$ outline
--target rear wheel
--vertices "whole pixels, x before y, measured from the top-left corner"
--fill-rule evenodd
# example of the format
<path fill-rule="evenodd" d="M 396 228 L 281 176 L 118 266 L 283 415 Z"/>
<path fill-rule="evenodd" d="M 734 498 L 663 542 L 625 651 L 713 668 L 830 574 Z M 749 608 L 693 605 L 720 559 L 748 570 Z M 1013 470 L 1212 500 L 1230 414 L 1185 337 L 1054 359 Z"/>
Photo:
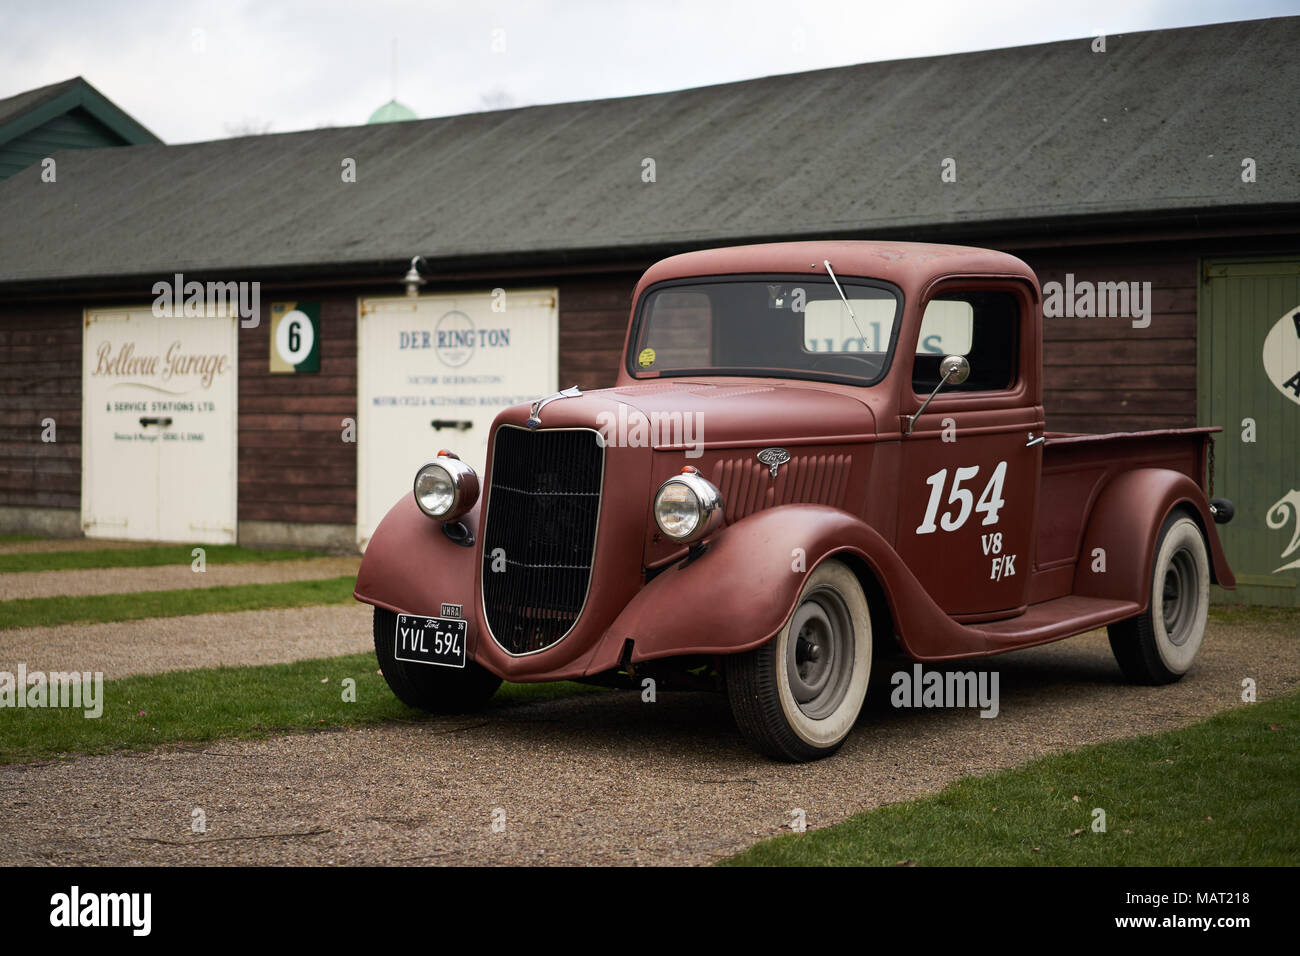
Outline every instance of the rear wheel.
<path fill-rule="evenodd" d="M 383 676 L 397 697 L 410 707 L 436 713 L 459 713 L 479 708 L 493 695 L 502 682 L 500 678 L 470 660 L 463 669 L 402 661 L 394 657 L 397 615 L 389 610 L 375 607 L 373 631 L 376 654 Z"/>
<path fill-rule="evenodd" d="M 1190 667 L 1203 639 L 1208 616 L 1210 571 L 1205 541 L 1196 522 L 1181 512 L 1174 512 L 1165 523 L 1158 540 L 1150 585 L 1149 608 L 1142 614 L 1110 626 L 1108 630 L 1111 648 L 1122 671 L 1130 681 L 1147 684 L 1163 684 L 1177 681 Z"/>
<path fill-rule="evenodd" d="M 744 738 L 758 751 L 777 759 L 796 762 L 822 758 L 835 752 L 849 735 L 864 703 L 872 660 L 872 635 L 868 605 L 859 581 L 847 565 L 837 560 L 827 560 L 811 573 L 790 617 L 781 631 L 761 648 L 725 658 L 726 685 L 732 710 Z"/>

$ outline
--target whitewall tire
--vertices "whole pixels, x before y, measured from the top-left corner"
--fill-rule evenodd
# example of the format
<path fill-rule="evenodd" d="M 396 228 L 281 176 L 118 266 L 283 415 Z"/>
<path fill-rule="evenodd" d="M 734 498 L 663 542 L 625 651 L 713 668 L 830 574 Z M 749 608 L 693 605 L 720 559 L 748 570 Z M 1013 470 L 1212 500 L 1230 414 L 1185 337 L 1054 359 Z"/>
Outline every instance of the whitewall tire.
<path fill-rule="evenodd" d="M 1150 584 L 1149 608 L 1142 614 L 1109 627 L 1111 648 L 1125 676 L 1133 682 L 1151 684 L 1171 683 L 1181 678 L 1190 668 L 1203 640 L 1207 623 L 1209 603 L 1210 568 L 1205 540 L 1197 523 L 1183 512 L 1177 510 L 1166 520 L 1158 540 Z"/>
<path fill-rule="evenodd" d="M 831 559 L 823 562 L 808 576 L 792 614 L 778 634 L 761 648 L 725 659 L 728 694 L 737 725 L 748 742 L 759 751 L 773 758 L 790 761 L 809 761 L 833 754 L 850 734 L 865 700 L 872 664 L 872 636 L 869 606 L 855 573 L 842 561 Z"/>

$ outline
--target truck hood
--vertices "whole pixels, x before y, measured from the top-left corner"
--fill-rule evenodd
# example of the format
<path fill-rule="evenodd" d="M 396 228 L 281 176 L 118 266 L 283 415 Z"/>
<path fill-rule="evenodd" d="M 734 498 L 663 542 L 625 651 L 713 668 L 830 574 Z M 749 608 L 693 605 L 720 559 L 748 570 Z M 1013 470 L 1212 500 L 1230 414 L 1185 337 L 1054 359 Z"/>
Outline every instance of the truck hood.
<path fill-rule="evenodd" d="M 639 426 L 644 429 L 642 442 L 658 450 L 670 450 L 702 442 L 709 447 L 717 443 L 778 445 L 799 442 L 830 443 L 869 439 L 876 435 L 876 420 L 868 405 L 839 387 L 774 379 L 681 379 L 605 388 L 548 403 L 540 412 L 543 427 L 587 427 L 599 430 L 618 429 L 623 437 Z M 529 407 L 523 404 L 504 411 L 498 420 L 521 424 L 528 418 Z"/>

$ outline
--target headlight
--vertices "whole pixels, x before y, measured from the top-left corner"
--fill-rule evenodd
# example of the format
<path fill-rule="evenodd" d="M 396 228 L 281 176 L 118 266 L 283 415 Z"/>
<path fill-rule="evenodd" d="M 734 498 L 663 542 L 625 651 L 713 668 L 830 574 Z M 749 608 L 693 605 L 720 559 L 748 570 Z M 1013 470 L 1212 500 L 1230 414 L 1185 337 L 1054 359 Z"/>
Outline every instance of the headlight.
<path fill-rule="evenodd" d="M 417 471 L 414 482 L 414 497 L 418 507 L 429 517 L 444 521 L 455 519 L 471 510 L 477 501 L 479 494 L 479 483 L 475 471 L 450 452 L 440 451 L 437 458 L 425 464 Z"/>
<path fill-rule="evenodd" d="M 683 473 L 664 482 L 659 488 L 654 501 L 654 516 L 659 529 L 671 539 L 680 543 L 689 544 L 700 541 L 721 526 L 723 519 L 723 501 L 720 491 L 689 466 Z"/>

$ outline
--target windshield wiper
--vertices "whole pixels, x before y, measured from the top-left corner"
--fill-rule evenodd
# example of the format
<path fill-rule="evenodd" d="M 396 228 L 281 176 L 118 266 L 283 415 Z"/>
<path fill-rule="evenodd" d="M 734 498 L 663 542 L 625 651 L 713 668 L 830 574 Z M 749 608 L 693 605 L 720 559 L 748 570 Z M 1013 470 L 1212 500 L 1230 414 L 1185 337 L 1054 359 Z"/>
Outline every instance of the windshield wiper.
<path fill-rule="evenodd" d="M 841 286 L 828 259 L 824 259 L 824 264 L 825 268 L 846 308 L 865 348 L 866 341 L 866 337 L 860 325 L 858 324 L 850 303 Z"/>

